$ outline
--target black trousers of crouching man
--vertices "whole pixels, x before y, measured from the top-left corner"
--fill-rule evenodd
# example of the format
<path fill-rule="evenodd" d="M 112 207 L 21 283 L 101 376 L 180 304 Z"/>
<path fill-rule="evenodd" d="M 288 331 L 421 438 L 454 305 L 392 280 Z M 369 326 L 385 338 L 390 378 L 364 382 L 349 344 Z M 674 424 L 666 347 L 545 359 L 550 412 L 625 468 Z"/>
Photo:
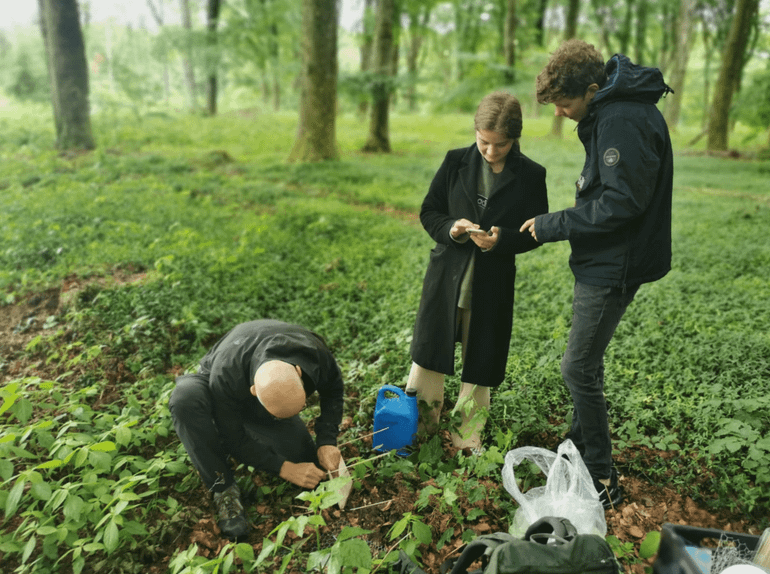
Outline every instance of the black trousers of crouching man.
<path fill-rule="evenodd" d="M 213 492 L 222 492 L 234 482 L 233 470 L 228 462 L 229 452 L 222 440 L 214 419 L 213 398 L 208 387 L 208 375 L 200 373 L 181 375 L 176 380 L 176 385 L 169 400 L 169 407 L 176 432 L 206 487 Z M 299 415 L 284 419 L 277 419 L 255 408 L 253 415 L 244 425 L 247 439 L 256 441 L 294 463 L 311 462 L 318 464 L 316 448 L 312 437 Z M 262 471 L 257 462 L 239 460 Z"/>

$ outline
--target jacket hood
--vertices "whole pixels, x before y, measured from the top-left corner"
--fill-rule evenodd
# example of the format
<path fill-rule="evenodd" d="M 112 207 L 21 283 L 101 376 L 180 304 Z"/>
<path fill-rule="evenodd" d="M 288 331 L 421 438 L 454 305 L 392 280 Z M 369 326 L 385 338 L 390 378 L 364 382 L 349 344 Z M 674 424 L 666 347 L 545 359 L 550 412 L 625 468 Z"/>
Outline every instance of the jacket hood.
<path fill-rule="evenodd" d="M 660 98 L 673 90 L 664 82 L 662 74 L 658 68 L 645 67 L 632 63 L 627 56 L 620 54 L 615 54 L 606 65 L 607 81 L 603 87 L 597 92 L 591 102 L 590 107 L 620 100 L 656 104 Z"/>

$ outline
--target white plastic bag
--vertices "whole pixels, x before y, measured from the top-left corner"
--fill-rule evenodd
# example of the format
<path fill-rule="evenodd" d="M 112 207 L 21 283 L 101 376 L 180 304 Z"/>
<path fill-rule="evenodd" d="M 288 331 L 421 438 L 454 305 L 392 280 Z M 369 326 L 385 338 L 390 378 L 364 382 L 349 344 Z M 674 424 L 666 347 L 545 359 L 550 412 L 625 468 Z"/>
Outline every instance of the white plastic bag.
<path fill-rule="evenodd" d="M 604 537 L 607 529 L 604 510 L 590 475 L 577 449 L 571 440 L 567 439 L 558 448 L 557 453 L 538 447 L 523 447 L 512 450 L 506 454 L 502 474 L 504 487 L 513 497 L 519 505 L 509 532 L 516 537 L 522 537 L 530 525 L 539 519 L 548 516 L 560 517 L 569 519 L 580 534 L 597 534 Z M 525 460 L 529 460 L 536 464 L 547 477 L 546 486 L 534 487 L 523 493 L 519 489 L 513 469 Z"/>

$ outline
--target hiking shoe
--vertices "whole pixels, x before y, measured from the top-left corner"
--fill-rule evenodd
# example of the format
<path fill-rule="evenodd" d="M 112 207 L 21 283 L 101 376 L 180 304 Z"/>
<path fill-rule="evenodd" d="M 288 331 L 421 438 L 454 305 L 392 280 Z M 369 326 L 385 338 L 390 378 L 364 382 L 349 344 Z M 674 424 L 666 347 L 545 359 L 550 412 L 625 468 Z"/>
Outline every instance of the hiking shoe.
<path fill-rule="evenodd" d="M 613 509 L 623 502 L 623 489 L 618 483 L 618 476 L 617 469 L 613 466 L 611 470 L 610 481 L 609 487 L 597 479 L 593 479 L 594 485 L 599 494 L 600 501 L 602 504 L 605 510 Z"/>
<path fill-rule="evenodd" d="M 217 513 L 217 524 L 223 535 L 229 539 L 238 539 L 243 538 L 248 534 L 249 526 L 240 497 L 240 490 L 235 482 L 229 487 L 223 491 L 213 495 Z"/>

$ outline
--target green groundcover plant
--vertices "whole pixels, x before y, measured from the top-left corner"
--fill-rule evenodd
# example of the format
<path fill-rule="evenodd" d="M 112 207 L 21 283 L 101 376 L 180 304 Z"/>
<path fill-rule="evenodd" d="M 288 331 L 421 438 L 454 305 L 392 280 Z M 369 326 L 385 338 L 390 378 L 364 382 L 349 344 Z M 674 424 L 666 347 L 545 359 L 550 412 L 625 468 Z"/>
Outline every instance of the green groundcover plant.
<path fill-rule="evenodd" d="M 359 431 L 371 425 L 373 399 L 382 383 L 403 385 L 409 365 L 408 347 L 430 243 L 416 216 L 430 180 L 446 149 L 471 143 L 470 116 L 393 117 L 393 155 L 368 157 L 357 152 L 365 136 L 356 117 L 340 117 L 341 161 L 317 164 L 285 164 L 292 138 L 276 144 L 275 131 L 292 134 L 297 118 L 288 114 L 245 118 L 228 114 L 215 118 L 147 118 L 139 122 L 95 122 L 103 143 L 91 154 L 60 155 L 52 150 L 50 128 L 32 119 L 1 119 L 4 134 L 0 150 L 0 302 L 7 310 L 71 279 L 84 287 L 54 308 L 37 334 L 0 358 L 0 511 L 0 556 L 18 572 L 140 572 L 180 524 L 196 520 L 196 511 L 180 504 L 179 495 L 200 485 L 173 431 L 166 403 L 176 374 L 192 367 L 209 345 L 234 324 L 262 316 L 304 324 L 326 337 L 356 398 L 346 397 L 345 409 Z M 770 162 L 678 155 L 674 200 L 674 270 L 660 282 L 643 287 L 620 326 L 607 357 L 607 394 L 618 451 L 628 454 L 629 471 L 678 488 L 701 503 L 760 517 L 770 512 L 770 334 L 770 237 L 770 192 L 766 186 Z M 488 432 L 490 450 L 478 460 L 442 460 L 440 445 L 427 444 L 415 459 L 383 459 L 378 472 L 410 474 L 421 488 L 414 511 L 392 527 L 392 543 L 417 557 L 426 541 L 448 542 L 451 532 L 431 533 L 420 514 L 438 505 L 450 516 L 456 497 L 499 496 L 501 506 L 513 503 L 470 480 L 481 475 L 498 481 L 504 453 L 545 431 L 563 434 L 570 400 L 561 382 L 559 363 L 569 329 L 572 277 L 567 266 L 568 245 L 553 243 L 519 258 L 514 332 L 506 379 L 493 397 Z M 365 549 L 361 530 L 347 530 L 326 547 L 317 538 L 300 547 L 287 543 L 290 530 L 303 540 L 317 536 L 321 509 L 333 503 L 333 492 L 309 493 L 312 515 L 280 526 L 257 554 L 249 544 L 227 544 L 215 558 L 203 558 L 193 545 L 168 562 L 170 572 L 272 571 L 276 555 L 284 572 L 297 560 L 335 572 L 371 572 L 395 557 L 394 551 Z M 547 121 L 525 121 L 522 151 L 547 166 L 552 210 L 569 205 L 583 156 L 573 133 L 562 142 L 546 139 Z M 664 458 L 633 458 L 642 451 L 668 453 Z M 14 375 L 17 361 L 36 375 Z M 22 321 L 10 328 L 20 335 L 32 325 Z"/>

